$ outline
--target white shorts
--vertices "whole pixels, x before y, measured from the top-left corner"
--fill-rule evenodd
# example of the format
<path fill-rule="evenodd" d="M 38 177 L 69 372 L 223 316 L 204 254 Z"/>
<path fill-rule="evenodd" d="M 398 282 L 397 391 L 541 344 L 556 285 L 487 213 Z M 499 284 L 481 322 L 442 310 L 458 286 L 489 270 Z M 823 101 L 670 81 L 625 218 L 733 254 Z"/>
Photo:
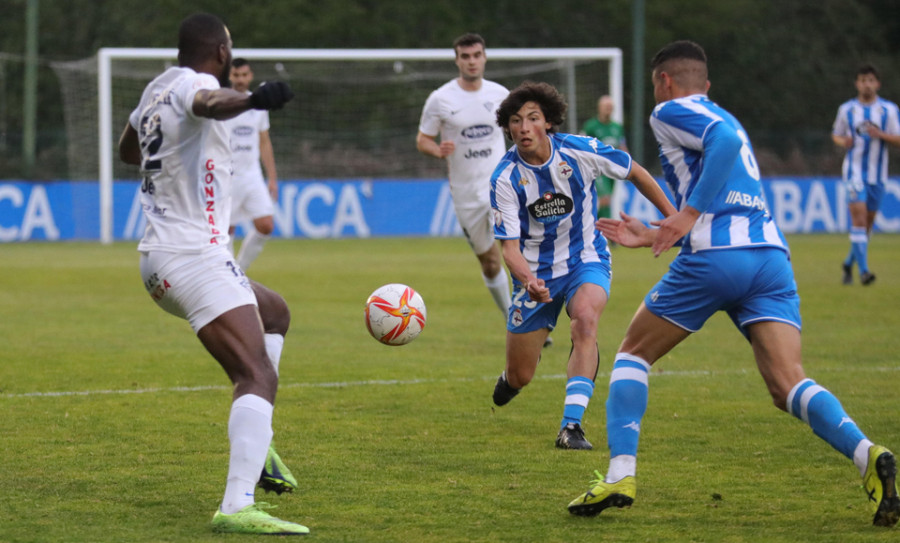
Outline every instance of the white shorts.
<path fill-rule="evenodd" d="M 495 243 L 495 239 L 493 233 L 493 224 L 491 210 L 489 206 L 484 207 L 461 209 L 455 209 L 457 219 L 471 247 L 476 255 L 481 255 L 489 251 Z"/>
<path fill-rule="evenodd" d="M 232 185 L 232 225 L 244 220 L 251 220 L 274 215 L 274 205 L 266 183 L 261 174 L 253 175 L 235 176 Z"/>
<path fill-rule="evenodd" d="M 199 253 L 177 253 L 158 251 L 141 251 L 140 269 L 145 288 L 159 307 L 176 316 L 188 320 L 195 333 L 225 312 L 244 305 L 258 305 L 249 280 L 235 261 L 227 247 L 211 247 Z"/>

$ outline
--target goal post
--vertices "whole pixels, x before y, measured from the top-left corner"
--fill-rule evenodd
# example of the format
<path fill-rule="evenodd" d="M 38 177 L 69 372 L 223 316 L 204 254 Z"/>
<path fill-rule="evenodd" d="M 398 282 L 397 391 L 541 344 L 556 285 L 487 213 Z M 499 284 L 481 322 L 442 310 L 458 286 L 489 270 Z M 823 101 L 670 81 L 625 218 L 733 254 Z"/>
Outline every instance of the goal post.
<path fill-rule="evenodd" d="M 272 116 L 273 138 L 280 175 L 290 178 L 313 176 L 400 177 L 414 177 L 434 172 L 396 169 L 369 170 L 377 162 L 404 162 L 402 157 L 389 154 L 403 145 L 412 148 L 420 110 L 428 93 L 456 75 L 452 49 L 233 49 L 233 56 L 252 60 L 257 83 L 272 76 L 290 82 L 300 102 L 310 100 L 307 91 L 318 86 L 324 90 L 312 100 L 320 100 L 323 106 L 313 103 L 305 114 L 323 115 L 310 127 L 300 118 L 295 139 L 314 134 L 329 144 L 291 142 L 291 155 L 299 160 L 295 167 L 282 168 L 275 138 L 279 136 L 278 114 Z M 566 97 L 569 104 L 565 132 L 578 132 L 581 120 L 594 113 L 592 105 L 600 94 L 611 94 L 615 105 L 613 120 L 623 122 L 622 50 L 618 48 L 489 48 L 486 77 L 511 88 L 526 79 L 543 80 L 554 84 Z M 123 114 L 113 108 L 117 97 L 114 82 L 117 76 L 115 64 L 120 61 L 156 61 L 154 76 L 176 61 L 177 48 L 102 48 L 98 51 L 96 68 L 100 204 L 100 241 L 105 244 L 113 242 L 113 181 L 115 174 L 114 148 Z M 332 97 L 345 87 L 367 85 L 377 89 L 365 104 L 359 91 L 359 104 L 352 96 Z M 348 123 L 364 116 L 359 126 L 372 133 L 351 134 L 352 128 L 342 129 L 334 116 L 341 109 L 347 110 Z M 142 73 L 132 76 L 141 91 L 154 75 Z M 354 144 L 360 140 L 366 143 L 365 150 L 348 152 L 341 147 Z M 327 168 L 334 165 L 347 166 L 332 174 L 318 173 L 317 167 Z M 329 126 L 342 131 L 343 139 L 328 136 Z M 311 69 L 312 63 L 331 67 L 328 71 Z M 383 143 L 389 137 L 398 138 L 396 143 Z M 70 150 L 69 156 L 76 156 L 79 152 Z M 257 70 L 256 62 L 266 64 Z M 390 100 L 401 100 L 395 107 Z"/>

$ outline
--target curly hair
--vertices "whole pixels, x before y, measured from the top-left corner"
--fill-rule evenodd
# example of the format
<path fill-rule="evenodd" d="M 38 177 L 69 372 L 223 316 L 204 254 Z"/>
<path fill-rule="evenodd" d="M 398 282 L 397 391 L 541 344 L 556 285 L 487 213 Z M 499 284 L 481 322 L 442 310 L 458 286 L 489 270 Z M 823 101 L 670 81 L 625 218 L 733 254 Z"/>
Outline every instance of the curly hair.
<path fill-rule="evenodd" d="M 545 118 L 551 125 L 549 133 L 556 132 L 559 126 L 564 122 L 567 109 L 567 104 L 563 96 L 551 85 L 547 83 L 526 81 L 510 92 L 497 111 L 496 118 L 497 125 L 509 136 L 509 121 L 511 116 L 517 114 L 524 104 L 528 102 L 534 102 L 538 104 Z"/>

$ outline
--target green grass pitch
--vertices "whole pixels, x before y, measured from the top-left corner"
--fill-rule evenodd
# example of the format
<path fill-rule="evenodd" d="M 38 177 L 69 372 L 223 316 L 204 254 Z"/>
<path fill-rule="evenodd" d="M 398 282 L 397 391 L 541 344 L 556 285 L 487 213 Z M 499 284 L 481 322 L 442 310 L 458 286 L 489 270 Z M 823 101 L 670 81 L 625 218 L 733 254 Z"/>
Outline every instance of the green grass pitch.
<path fill-rule="evenodd" d="M 814 436 L 807 426 L 774 408 L 754 365 L 750 348 L 723 314 L 654 366 L 638 464 L 638 493 L 634 506 L 588 519 L 569 516 L 566 503 L 585 490 L 594 469 L 606 469 L 604 406 L 611 359 L 634 310 L 674 255 L 654 259 L 648 250 L 613 249 L 613 293 L 599 327 L 601 364 L 597 390 L 585 417 L 585 429 L 595 451 L 558 451 L 553 444 L 562 410 L 569 321 L 563 316 L 532 384 L 505 408 L 492 408 L 491 391 L 504 362 L 504 325 L 479 276 L 476 260 L 462 239 L 272 240 L 252 268 L 249 275 L 284 294 L 292 310 L 293 324 L 285 345 L 274 423 L 277 446 L 302 485 L 299 494 L 256 496 L 278 506 L 274 515 L 311 526 L 311 540 L 322 542 L 816 541 L 820 542 L 895 541 L 897 531 L 872 528 L 860 480 L 853 464 Z M 231 391 L 225 375 L 192 334 L 188 324 L 159 310 L 142 289 L 135 244 L 0 244 L 0 542 L 191 542 L 248 540 L 252 537 L 211 534 L 208 523 L 221 498 L 227 469 L 227 420 Z M 840 285 L 840 262 L 849 246 L 846 234 L 790 237 L 804 318 L 804 357 L 807 374 L 834 392 L 871 440 L 900 451 L 900 236 L 876 235 L 871 244 L 871 264 L 879 279 L 870 287 Z M 363 322 L 363 303 L 372 290 L 387 282 L 405 282 L 421 292 L 429 309 L 426 330 L 412 345 L 385 347 L 369 337 Z"/>

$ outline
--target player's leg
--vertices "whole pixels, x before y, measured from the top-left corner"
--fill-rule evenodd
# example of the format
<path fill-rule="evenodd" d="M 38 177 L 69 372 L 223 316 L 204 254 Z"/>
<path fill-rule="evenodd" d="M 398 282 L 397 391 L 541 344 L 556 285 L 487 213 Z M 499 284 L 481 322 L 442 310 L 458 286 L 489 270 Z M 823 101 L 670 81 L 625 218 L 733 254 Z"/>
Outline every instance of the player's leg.
<path fill-rule="evenodd" d="M 850 245 L 849 253 L 842 264 L 843 276 L 843 284 L 852 284 L 852 267 L 855 262 L 858 266 L 860 275 L 868 271 L 867 252 L 868 245 L 867 224 L 867 212 L 865 200 L 858 197 L 853 197 L 854 191 L 848 191 L 852 198 L 848 205 L 851 223 L 849 235 Z"/>
<path fill-rule="evenodd" d="M 505 317 L 511 304 L 510 283 L 510 278 L 502 262 L 502 257 L 498 244 L 493 237 L 493 226 L 492 215 L 489 205 L 468 208 L 462 207 L 455 207 L 457 218 L 469 244 L 477 258 L 480 266 L 483 280 L 493 300 Z"/>
<path fill-rule="evenodd" d="M 281 295 L 259 283 L 251 281 L 251 285 L 258 302 L 260 315 L 263 325 L 265 346 L 267 354 L 277 374 L 284 343 L 284 339 L 290 325 L 290 312 L 286 302 Z M 274 446 L 274 440 L 269 448 L 264 466 L 257 485 L 267 492 L 273 491 L 279 494 L 286 492 L 293 492 L 297 487 L 297 480 L 281 458 Z"/>
<path fill-rule="evenodd" d="M 494 405 L 503 406 L 511 400 L 532 380 L 541 356 L 541 349 L 549 331 L 545 328 L 522 333 L 507 332 L 506 349 L 506 365 L 495 386 L 493 397 Z"/>
<path fill-rule="evenodd" d="M 749 326 L 748 330 L 758 366 L 776 406 L 808 424 L 816 435 L 853 461 L 863 478 L 868 495 L 874 525 L 893 526 L 900 518 L 900 503 L 895 482 L 896 474 L 896 461 L 892 453 L 884 447 L 874 445 L 847 414 L 838 399 L 829 391 L 811 379 L 806 378 L 802 368 L 800 330 L 784 322 L 766 321 Z"/>
<path fill-rule="evenodd" d="M 479 261 L 484 282 L 498 308 L 502 311 L 504 315 L 507 313 L 511 300 L 509 276 L 502 264 L 502 257 L 497 243 L 492 243 L 487 251 L 476 255 Z"/>
<path fill-rule="evenodd" d="M 609 275 L 608 262 L 580 265 L 573 273 L 573 279 L 568 287 L 566 308 L 571 322 L 570 326 L 572 347 L 568 361 L 566 391 L 563 414 L 556 443 L 557 448 L 590 450 L 593 446 L 585 439 L 582 424 L 582 419 L 594 390 L 594 384 L 599 364 L 599 356 L 597 344 L 597 329 L 600 317 L 608 299 Z"/>
<path fill-rule="evenodd" d="M 253 219 L 252 223 L 254 227 L 249 229 L 244 238 L 237 256 L 238 263 L 245 272 L 261 253 L 266 243 L 271 239 L 271 235 L 274 229 L 274 223 L 273 216 L 269 215 Z"/>
<path fill-rule="evenodd" d="M 241 207 L 246 216 L 252 218 L 253 227 L 248 229 L 237 257 L 237 262 L 245 272 L 260 254 L 265 244 L 269 240 L 274 229 L 274 204 L 266 184 L 260 179 L 245 180 L 247 187 Z"/>
<path fill-rule="evenodd" d="M 876 216 L 885 192 L 885 186 L 882 182 L 877 184 L 867 186 L 866 209 L 866 234 L 865 241 L 866 271 L 862 272 L 862 265 L 860 268 L 860 283 L 865 286 L 872 284 L 876 278 L 875 274 L 868 268 L 868 251 L 869 243 L 873 229 Z"/>
<path fill-rule="evenodd" d="M 223 501 L 212 522 L 213 530 L 224 532 L 281 534 L 304 534 L 310 532 L 305 526 L 275 518 L 264 511 L 255 503 L 254 490 L 265 464 L 272 437 L 272 416 L 278 378 L 274 367 L 268 359 L 259 314 L 256 307 L 251 305 L 230 310 L 199 330 L 198 337 L 207 349 L 221 365 L 235 385 L 234 396 L 228 427 L 229 440 L 231 444 L 228 477 Z"/>
<path fill-rule="evenodd" d="M 597 470 L 597 479 L 591 482 L 591 488 L 571 502 L 568 507 L 570 513 L 582 516 L 594 516 L 609 507 L 624 507 L 632 504 L 636 493 L 636 457 L 642 421 L 648 402 L 648 380 L 650 368 L 653 363 L 688 336 L 689 332 L 654 314 L 642 303 L 632 320 L 617 354 L 610 380 L 609 395 L 607 401 L 607 431 L 610 462 L 605 477 Z"/>

